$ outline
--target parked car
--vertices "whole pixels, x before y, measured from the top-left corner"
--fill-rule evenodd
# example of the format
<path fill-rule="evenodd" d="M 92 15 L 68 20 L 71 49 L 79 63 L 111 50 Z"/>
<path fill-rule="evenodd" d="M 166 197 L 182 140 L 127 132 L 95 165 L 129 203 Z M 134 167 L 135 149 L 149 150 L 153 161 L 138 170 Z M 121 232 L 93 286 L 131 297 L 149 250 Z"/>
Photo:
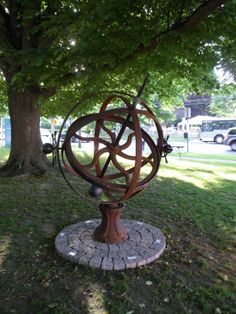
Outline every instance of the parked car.
<path fill-rule="evenodd" d="M 87 139 L 90 135 L 86 133 L 82 132 L 81 135 L 84 139 L 81 140 L 82 143 L 89 142 L 89 140 Z M 64 132 L 61 134 L 60 141 L 64 141 L 66 136 L 66 133 Z M 73 143 L 75 143 L 79 142 L 79 139 L 74 136 L 72 136 L 72 139 L 71 139 Z"/>
<path fill-rule="evenodd" d="M 231 149 L 234 151 L 236 151 L 236 127 L 228 129 L 227 133 L 225 135 L 224 140 L 224 144 L 227 145 L 231 146 Z"/>
<path fill-rule="evenodd" d="M 62 134 L 61 132 L 60 141 L 64 141 L 66 136 L 66 132 L 63 132 Z M 72 136 L 72 142 L 74 143 L 78 142 L 78 139 L 74 136 Z"/>
<path fill-rule="evenodd" d="M 51 143 L 51 133 L 48 129 L 40 128 L 41 139 L 42 139 L 43 144 L 46 143 Z"/>

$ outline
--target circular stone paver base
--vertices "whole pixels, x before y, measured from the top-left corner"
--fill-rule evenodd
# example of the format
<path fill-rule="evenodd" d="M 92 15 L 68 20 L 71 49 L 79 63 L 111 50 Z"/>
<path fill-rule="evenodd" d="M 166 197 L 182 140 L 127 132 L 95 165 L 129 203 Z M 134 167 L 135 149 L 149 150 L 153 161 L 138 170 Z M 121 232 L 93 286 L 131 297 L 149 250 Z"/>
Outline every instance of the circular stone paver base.
<path fill-rule="evenodd" d="M 79 264 L 88 265 L 91 267 L 98 268 L 105 270 L 122 270 L 130 268 L 135 268 L 150 263 L 158 258 L 165 248 L 165 240 L 164 236 L 160 230 L 153 226 L 142 222 L 130 220 L 122 220 L 122 224 L 126 228 L 127 234 L 127 238 L 124 242 L 117 244 L 110 244 L 98 242 L 93 240 L 92 236 L 95 229 L 101 222 L 101 220 L 97 219 L 71 225 L 62 230 L 57 236 L 55 240 L 55 246 L 58 253 L 66 259 Z"/>

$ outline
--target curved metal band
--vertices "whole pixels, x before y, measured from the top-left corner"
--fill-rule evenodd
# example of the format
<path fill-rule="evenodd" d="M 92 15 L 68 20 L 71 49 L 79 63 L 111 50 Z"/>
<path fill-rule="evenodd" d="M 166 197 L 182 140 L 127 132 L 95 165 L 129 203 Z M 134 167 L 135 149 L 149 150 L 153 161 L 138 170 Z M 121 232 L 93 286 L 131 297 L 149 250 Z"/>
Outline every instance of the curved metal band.
<path fill-rule="evenodd" d="M 142 99 L 140 103 L 145 110 L 139 109 L 135 109 L 130 102 L 125 96 L 132 97 L 132 95 L 120 92 L 115 92 L 107 97 L 103 103 L 99 113 L 87 115 L 76 120 L 68 129 L 65 140 L 61 148 L 59 148 L 61 134 L 67 120 L 74 110 L 85 101 L 102 94 L 108 93 L 106 91 L 92 94 L 80 100 L 68 113 L 62 124 L 59 134 L 57 144 L 57 154 L 59 167 L 62 174 L 68 185 L 78 194 L 83 197 L 88 198 L 74 188 L 66 176 L 60 162 L 60 156 L 65 166 L 70 172 L 75 172 L 87 181 L 100 187 L 109 194 L 113 191 L 118 191 L 124 194 L 120 199 L 114 201 L 124 201 L 140 192 L 155 175 L 157 172 L 160 164 L 163 140 L 163 133 L 160 124 L 151 110 Z M 74 156 L 71 145 L 71 136 L 81 137 L 75 134 L 81 128 L 92 121 L 96 121 L 95 136 L 87 138 L 94 142 L 94 158 L 89 164 L 85 165 L 81 164 Z M 118 145 L 116 152 L 112 145 L 115 144 L 115 140 L 108 128 L 106 128 L 103 122 L 104 120 L 124 124 L 125 122 L 129 129 L 133 130 L 136 136 L 136 143 L 135 147 L 136 153 L 134 157 L 130 157 L 122 152 L 122 148 Z M 150 136 L 140 127 L 138 115 L 143 115 L 154 121 L 158 134 L 157 143 L 155 144 Z M 108 152 L 111 160 L 115 166 L 120 172 L 108 175 L 102 173 L 99 158 L 104 152 Z M 135 166 L 126 170 L 116 161 L 116 155 L 135 161 Z M 122 100 L 125 104 L 127 108 L 122 108 L 106 110 L 111 101 L 116 98 Z M 141 168 L 149 162 L 152 167 L 151 171 L 143 180 L 139 181 L 139 176 Z M 147 157 L 142 157 L 142 137 L 151 149 L 151 154 Z M 111 138 L 111 143 L 98 137 L 102 128 L 108 133 Z M 117 179 L 124 176 L 127 184 L 112 183 L 108 181 Z M 92 167 L 95 166 L 96 176 L 88 172 L 86 168 Z M 129 116 L 132 120 L 132 122 L 120 116 L 120 114 Z M 98 150 L 99 143 L 104 144 L 106 148 Z M 64 157 L 64 153 L 70 165 L 67 165 Z M 132 176 L 130 182 L 130 174 Z M 94 198 L 93 201 L 98 202 Z"/>
<path fill-rule="evenodd" d="M 137 123 L 138 116 L 133 115 L 134 122 L 130 122 L 126 125 L 137 134 L 139 131 L 138 137 L 140 141 L 136 141 L 136 155 L 140 156 L 135 158 L 135 167 L 126 170 L 127 173 L 133 173 L 132 179 L 129 185 L 109 183 L 108 179 L 116 179 L 124 175 L 121 173 L 105 176 L 104 178 L 100 178 L 89 173 L 86 168 L 91 166 L 89 165 L 84 165 L 78 162 L 73 153 L 71 146 L 71 137 L 81 128 L 92 121 L 97 121 L 101 118 L 101 114 L 90 114 L 75 121 L 68 130 L 64 144 L 63 149 L 71 166 L 75 172 L 79 173 L 83 178 L 91 183 L 96 185 L 107 191 L 119 191 L 125 194 L 124 195 L 121 200 L 126 200 L 139 190 L 142 190 L 151 179 L 157 172 L 160 164 L 160 154 L 150 136 L 144 131 L 140 127 Z M 103 113 L 102 118 L 110 121 L 117 122 L 121 124 L 125 121 L 125 119 L 115 114 L 121 112 L 128 113 L 128 109 L 123 108 L 118 110 L 116 109 L 110 110 Z M 143 180 L 138 182 L 140 170 L 143 165 L 150 162 L 152 158 L 152 172 Z M 141 138 L 143 137 L 151 149 L 151 153 L 149 157 L 143 158 L 142 157 Z M 97 160 L 91 162 L 96 166 Z M 112 152 L 112 147 L 109 148 Z"/>

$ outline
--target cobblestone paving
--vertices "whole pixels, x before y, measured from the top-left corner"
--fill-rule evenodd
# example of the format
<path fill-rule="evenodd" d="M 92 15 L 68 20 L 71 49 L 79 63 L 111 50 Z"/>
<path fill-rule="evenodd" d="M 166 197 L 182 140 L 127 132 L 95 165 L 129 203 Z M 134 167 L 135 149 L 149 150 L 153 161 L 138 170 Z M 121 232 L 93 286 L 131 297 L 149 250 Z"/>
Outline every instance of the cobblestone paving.
<path fill-rule="evenodd" d="M 130 220 L 122 220 L 122 223 L 127 231 L 127 238 L 124 242 L 117 244 L 108 244 L 95 241 L 92 237 L 95 228 L 100 224 L 101 220 L 91 220 L 89 221 L 81 222 L 67 227 L 58 234 L 55 240 L 56 251 L 63 257 L 68 260 L 79 264 L 88 265 L 94 268 L 100 268 L 104 270 L 122 270 L 130 268 L 135 268 L 150 263 L 158 258 L 165 248 L 165 240 L 164 236 L 160 230 L 153 226 L 142 222 Z"/>

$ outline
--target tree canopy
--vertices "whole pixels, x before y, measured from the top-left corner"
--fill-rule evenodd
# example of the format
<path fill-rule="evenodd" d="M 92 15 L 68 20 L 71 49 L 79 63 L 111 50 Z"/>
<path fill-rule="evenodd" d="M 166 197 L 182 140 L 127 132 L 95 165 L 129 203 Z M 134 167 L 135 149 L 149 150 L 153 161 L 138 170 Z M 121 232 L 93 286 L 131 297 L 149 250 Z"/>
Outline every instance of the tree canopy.
<path fill-rule="evenodd" d="M 152 73 L 144 97 L 167 103 L 180 102 L 184 93 L 207 91 L 218 85 L 212 70 L 218 63 L 235 74 L 235 35 L 236 31 L 235 14 L 235 0 L 176 0 L 172 1 L 158 0 L 122 0 L 101 1 L 89 0 L 58 1 L 52 0 L 0 0 L 0 69 L 4 76 L 7 94 L 9 114 L 11 119 L 12 142 L 10 155 L 6 165 L 0 171 L 4 171 L 6 175 L 27 172 L 32 167 L 42 173 L 46 170 L 45 158 L 42 154 L 39 124 L 40 113 L 64 115 L 81 96 L 95 91 L 116 89 L 135 91 L 148 72 Z"/>
<path fill-rule="evenodd" d="M 136 88 L 148 71 L 152 72 L 148 93 L 155 93 L 164 100 L 182 92 L 185 86 L 192 90 L 206 90 L 215 85 L 215 79 L 211 69 L 219 62 L 229 68 L 229 64 L 233 64 L 235 56 L 230 48 L 235 40 L 235 1 L 216 0 L 202 1 L 132 1 L 128 0 L 122 1 L 87 1 L 11 1 L 0 1 L 0 65 L 5 75 L 11 73 L 10 82 L 16 88 L 23 91 L 34 88 L 40 96 L 46 98 L 57 92 L 62 86 L 66 86 L 59 95 L 59 99 L 65 99 L 71 103 L 77 99 L 81 94 L 90 92 L 95 89 L 109 89 L 129 87 Z"/>
<path fill-rule="evenodd" d="M 210 112 L 218 116 L 227 117 L 235 117 L 236 119 L 236 91 L 235 84 L 230 83 L 232 84 L 225 84 L 216 92 L 212 95 L 211 100 L 210 107 L 209 105 Z"/>

